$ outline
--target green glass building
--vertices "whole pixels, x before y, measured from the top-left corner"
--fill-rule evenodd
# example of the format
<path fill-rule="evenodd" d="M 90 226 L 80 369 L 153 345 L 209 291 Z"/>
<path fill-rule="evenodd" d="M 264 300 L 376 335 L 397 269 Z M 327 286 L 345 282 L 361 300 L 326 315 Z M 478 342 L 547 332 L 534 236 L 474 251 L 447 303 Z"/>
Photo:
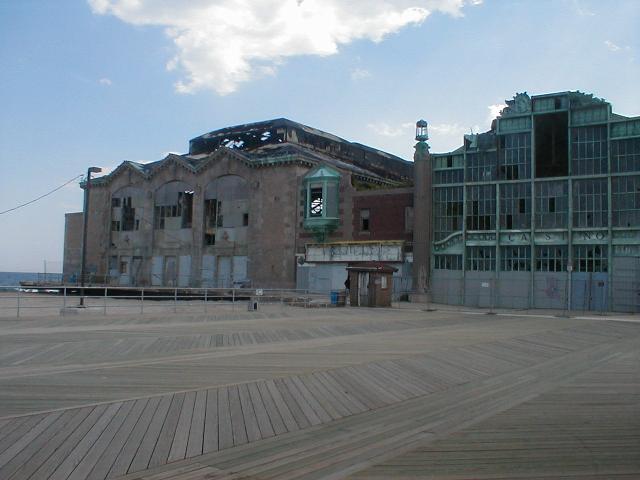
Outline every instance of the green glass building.
<path fill-rule="evenodd" d="M 465 136 L 463 146 L 450 152 L 431 155 L 432 175 L 432 208 L 431 291 L 433 302 L 488 307 L 588 310 L 640 311 L 640 117 L 627 117 L 613 113 L 609 103 L 592 95 L 574 91 L 540 95 L 516 94 L 493 122 L 490 132 Z"/>

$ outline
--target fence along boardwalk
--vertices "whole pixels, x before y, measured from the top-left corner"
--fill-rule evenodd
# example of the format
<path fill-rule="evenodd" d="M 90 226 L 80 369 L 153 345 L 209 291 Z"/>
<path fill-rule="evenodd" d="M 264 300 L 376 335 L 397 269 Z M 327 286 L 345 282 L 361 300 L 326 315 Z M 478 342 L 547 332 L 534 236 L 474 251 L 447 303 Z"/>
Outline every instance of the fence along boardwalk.
<path fill-rule="evenodd" d="M 418 354 L 385 358 L 390 346 L 378 341 L 379 327 L 371 330 L 373 348 L 381 349 L 380 359 L 267 379 L 68 409 L 0 420 L 0 479 L 58 478 L 71 479 L 85 478 L 100 479 L 121 477 L 160 479 L 233 478 L 231 471 L 262 478 L 337 477 L 355 474 L 360 468 L 382 477 L 397 463 L 384 460 L 425 451 L 420 445 L 477 423 L 520 411 L 531 423 L 532 413 L 527 413 L 527 405 L 537 398 L 554 398 L 555 392 L 569 392 L 557 403 L 557 412 L 571 412 L 567 402 L 576 400 L 595 381 L 600 412 L 609 412 L 625 393 L 628 401 L 617 417 L 621 425 L 625 417 L 629 427 L 633 426 L 633 405 L 637 406 L 639 381 L 630 371 L 639 345 L 640 324 L 599 321 L 587 322 L 558 322 L 553 328 L 497 339 L 479 335 L 480 340 Z M 619 368 L 626 372 L 617 383 L 604 381 Z M 581 372 L 593 379 L 578 384 L 572 379 Z M 627 443 L 632 445 L 639 439 L 628 429 Z M 399 476 L 412 472 L 409 467 L 397 471 Z M 514 429 L 514 438 L 523 438 L 522 430 Z M 327 345 L 324 353 L 331 356 L 331 345 Z M 539 433 L 542 439 L 546 430 L 542 424 Z M 354 329 L 346 328 L 342 332 L 348 336 Z M 425 326 L 423 335 L 428 336 L 431 330 Z M 550 403 L 542 399 L 537 406 Z"/>

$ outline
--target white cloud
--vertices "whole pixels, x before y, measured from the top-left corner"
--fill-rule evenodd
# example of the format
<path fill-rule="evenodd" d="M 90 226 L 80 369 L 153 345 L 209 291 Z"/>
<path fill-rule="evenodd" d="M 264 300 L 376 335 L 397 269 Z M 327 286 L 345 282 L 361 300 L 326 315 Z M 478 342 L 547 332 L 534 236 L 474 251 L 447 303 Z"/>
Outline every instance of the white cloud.
<path fill-rule="evenodd" d="M 379 122 L 375 123 L 371 123 L 367 125 L 368 128 L 378 135 L 386 137 L 396 137 L 409 135 L 410 137 L 412 130 L 415 126 L 415 122 L 409 122 L 403 123 L 399 125 L 390 125 L 384 122 Z"/>
<path fill-rule="evenodd" d="M 337 53 L 340 46 L 361 39 L 377 42 L 409 25 L 420 25 L 434 10 L 460 17 L 465 4 L 480 4 L 478 0 L 265 0 L 259 2 L 243 0 L 192 0 L 185 2 L 174 0 L 88 0 L 95 14 L 111 14 L 129 24 L 161 26 L 175 45 L 175 55 L 166 63 L 169 70 L 177 69 L 185 76 L 176 83 L 176 91 L 183 93 L 192 93 L 204 89 L 212 89 L 222 95 L 235 91 L 239 84 L 263 75 L 273 75 L 286 58 L 298 55 L 312 55 L 325 56 Z"/>
<path fill-rule="evenodd" d="M 581 16 L 595 16 L 594 12 L 583 7 L 581 3 L 577 0 L 573 1 L 576 12 Z"/>
<path fill-rule="evenodd" d="M 368 70 L 359 68 L 356 68 L 351 71 L 351 80 L 356 81 L 371 77 L 371 73 Z"/>
<path fill-rule="evenodd" d="M 610 51 L 615 52 L 616 52 L 622 49 L 623 48 L 619 46 L 612 42 L 608 40 L 603 41 L 605 45 Z"/>
<path fill-rule="evenodd" d="M 100 78 L 98 82 L 99 82 L 100 85 L 109 86 L 113 85 L 112 84 L 112 81 L 108 78 L 104 77 L 106 78 Z"/>
<path fill-rule="evenodd" d="M 505 104 L 495 104 L 487 106 L 489 111 L 487 121 L 489 125 L 490 125 L 493 120 L 500 114 L 501 110 L 507 107 L 507 105 Z"/>

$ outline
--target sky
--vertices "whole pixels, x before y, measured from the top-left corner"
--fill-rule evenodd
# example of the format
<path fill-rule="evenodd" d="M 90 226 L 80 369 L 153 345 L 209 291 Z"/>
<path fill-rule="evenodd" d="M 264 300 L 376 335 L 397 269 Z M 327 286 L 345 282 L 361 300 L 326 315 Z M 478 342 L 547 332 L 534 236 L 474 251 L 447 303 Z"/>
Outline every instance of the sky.
<path fill-rule="evenodd" d="M 284 117 L 411 160 L 417 119 L 428 120 L 432 151 L 440 152 L 458 148 L 465 133 L 485 131 L 506 100 L 518 92 L 537 94 L 579 89 L 610 101 L 616 114 L 640 116 L 640 0 L 189 0 L 0 0 L 0 212 L 25 203 L 84 173 L 89 166 L 101 166 L 106 173 L 125 160 L 144 162 L 159 160 L 169 152 L 187 153 L 190 138 L 225 126 Z M 76 180 L 42 200 L 0 216 L 0 271 L 44 271 L 61 271 L 65 212 L 82 211 L 82 192 Z"/>

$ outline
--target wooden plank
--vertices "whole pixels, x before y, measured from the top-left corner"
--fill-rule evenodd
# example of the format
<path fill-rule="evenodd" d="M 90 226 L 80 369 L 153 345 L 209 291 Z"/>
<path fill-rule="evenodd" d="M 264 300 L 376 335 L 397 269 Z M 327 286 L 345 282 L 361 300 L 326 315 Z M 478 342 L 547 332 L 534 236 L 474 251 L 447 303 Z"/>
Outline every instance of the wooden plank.
<path fill-rule="evenodd" d="M 335 394 L 322 383 L 319 378 L 313 375 L 305 375 L 299 377 L 300 379 L 311 393 L 322 406 L 323 408 L 334 420 L 351 414 L 349 410 L 345 407 L 342 404 Z"/>
<path fill-rule="evenodd" d="M 267 438 L 275 435 L 269 416 L 256 383 L 251 383 L 247 385 L 253 408 L 258 424 L 260 432 L 260 436 L 263 438 Z"/>
<path fill-rule="evenodd" d="M 24 449 L 35 441 L 38 436 L 43 432 L 52 424 L 61 417 L 63 412 L 59 411 L 45 416 L 24 435 L 16 439 L 15 442 L 0 454 L 0 472 L 2 471 L 2 467 L 8 463 Z"/>
<path fill-rule="evenodd" d="M 185 458 L 193 414 L 195 404 L 196 392 L 192 391 L 186 393 L 176 428 L 168 458 L 169 462 Z"/>
<path fill-rule="evenodd" d="M 218 434 L 218 389 L 211 389 L 207 391 L 207 395 L 206 410 L 204 426 L 203 449 L 203 453 L 207 453 L 217 451 L 219 447 Z"/>
<path fill-rule="evenodd" d="M 334 419 L 340 418 L 340 416 L 330 403 L 324 402 L 326 404 L 326 408 L 322 401 L 323 400 L 321 396 L 317 396 L 310 390 L 308 385 L 303 380 L 301 376 L 292 376 L 291 380 L 302 394 L 319 418 L 322 423 L 325 423 Z"/>
<path fill-rule="evenodd" d="M 108 474 L 133 431 L 136 426 L 150 400 L 145 398 L 134 401 L 134 404 L 120 428 L 87 477 L 87 480 L 104 480 Z"/>
<path fill-rule="evenodd" d="M 174 400 L 174 396 L 169 395 L 161 397 L 153 416 L 148 422 L 143 438 L 139 441 L 139 445 L 135 445 L 134 448 L 137 448 L 129 466 L 127 472 L 139 471 L 147 468 L 155 451 L 157 444 L 170 408 Z"/>
<path fill-rule="evenodd" d="M 6 450 L 16 443 L 15 442 L 26 434 L 46 416 L 43 414 L 39 414 L 26 417 L 24 422 L 20 423 L 18 427 L 14 429 L 0 441 L 0 454 Z"/>
<path fill-rule="evenodd" d="M 296 429 L 303 429 L 309 427 L 311 424 L 309 420 L 287 387 L 283 382 L 282 379 L 275 379 L 275 380 L 267 382 L 268 386 L 272 382 L 276 389 L 280 398 L 286 406 L 295 420 L 297 427 Z"/>
<path fill-rule="evenodd" d="M 234 385 L 229 387 L 229 406 L 231 417 L 233 436 L 233 445 L 235 446 L 243 444 L 248 442 L 246 429 L 239 395 L 238 386 Z"/>
<path fill-rule="evenodd" d="M 86 479 L 97 463 L 113 439 L 127 417 L 134 405 L 134 400 L 123 403 L 106 428 L 102 432 L 73 471 L 67 478 L 69 480 L 82 480 Z"/>
<path fill-rule="evenodd" d="M 256 441 L 261 439 L 260 430 L 249 392 L 246 384 L 238 385 L 238 390 L 247 437 L 247 441 L 250 442 Z"/>
<path fill-rule="evenodd" d="M 189 435 L 188 444 L 186 452 L 186 457 L 192 457 L 203 453 L 204 432 L 206 412 L 207 394 L 207 390 L 201 390 L 197 392 L 194 406 Z"/>
<path fill-rule="evenodd" d="M 288 431 L 276 404 L 265 382 L 261 381 L 255 383 L 260 395 L 275 435 L 279 435 Z M 291 417 L 292 424 L 295 425 L 295 420 Z"/>
<path fill-rule="evenodd" d="M 344 406 L 349 409 L 351 414 L 356 414 L 368 410 L 368 407 L 361 402 L 355 397 L 349 394 L 342 385 L 336 382 L 336 380 L 325 372 L 314 372 L 313 375 L 320 379 L 327 389 L 331 390 L 337 398 L 339 398 Z"/>
<path fill-rule="evenodd" d="M 52 443 L 55 437 L 78 413 L 78 409 L 60 411 L 61 415 L 40 434 L 28 442 L 28 448 L 24 448 L 10 460 L 0 467 L 0 478 L 10 478 L 20 467 L 24 465 L 42 449 L 46 448 L 47 444 Z"/>
<path fill-rule="evenodd" d="M 90 413 L 83 420 L 72 432 L 66 432 L 63 442 L 53 451 L 49 457 L 44 459 L 40 466 L 35 470 L 29 478 L 38 479 L 49 479 L 62 462 L 66 459 L 76 446 L 94 426 L 96 422 L 100 419 L 107 409 L 108 405 L 98 405 L 92 409 Z M 22 471 L 18 471 L 14 476 L 19 476 Z"/>
<path fill-rule="evenodd" d="M 168 407 L 167 397 L 155 397 L 149 399 L 134 427 L 120 450 L 106 477 L 114 477 L 123 475 L 127 473 L 136 454 L 140 450 L 148 449 L 152 452 L 155 443 L 149 447 L 149 442 L 143 446 L 142 443 L 156 413 L 163 400 L 167 405 L 163 409 Z M 146 461 L 148 464 L 148 457 Z"/>
<path fill-rule="evenodd" d="M 49 478 L 52 480 L 63 480 L 68 478 L 83 459 L 120 410 L 124 403 L 120 402 L 108 405 L 104 412 L 91 428 L 76 445 L 66 456 L 64 460 L 57 467 L 53 473 Z"/>
<path fill-rule="evenodd" d="M 185 398 L 185 393 L 178 393 L 173 396 L 171 403 L 166 415 L 156 443 L 148 465 L 149 468 L 166 463 L 168 459 L 176 430 Z M 139 471 L 147 468 L 146 466 L 140 465 Z"/>
<path fill-rule="evenodd" d="M 221 387 L 218 391 L 218 411 L 219 433 L 219 448 L 223 449 L 231 447 L 234 445 L 233 436 L 233 427 L 231 417 L 229 394 L 229 388 L 225 387 Z"/>
<path fill-rule="evenodd" d="M 96 408 L 92 407 L 86 407 L 72 411 L 72 416 L 70 420 L 64 424 L 60 430 L 56 431 L 52 438 L 44 443 L 34 442 L 33 449 L 29 451 L 26 461 L 19 465 L 13 472 L 11 478 L 18 479 L 25 478 L 29 478 L 49 459 L 51 455 L 61 447 L 66 448 L 64 444 L 68 437 L 80 427 L 81 429 L 83 424 Z M 96 419 L 99 413 L 95 413 Z"/>

